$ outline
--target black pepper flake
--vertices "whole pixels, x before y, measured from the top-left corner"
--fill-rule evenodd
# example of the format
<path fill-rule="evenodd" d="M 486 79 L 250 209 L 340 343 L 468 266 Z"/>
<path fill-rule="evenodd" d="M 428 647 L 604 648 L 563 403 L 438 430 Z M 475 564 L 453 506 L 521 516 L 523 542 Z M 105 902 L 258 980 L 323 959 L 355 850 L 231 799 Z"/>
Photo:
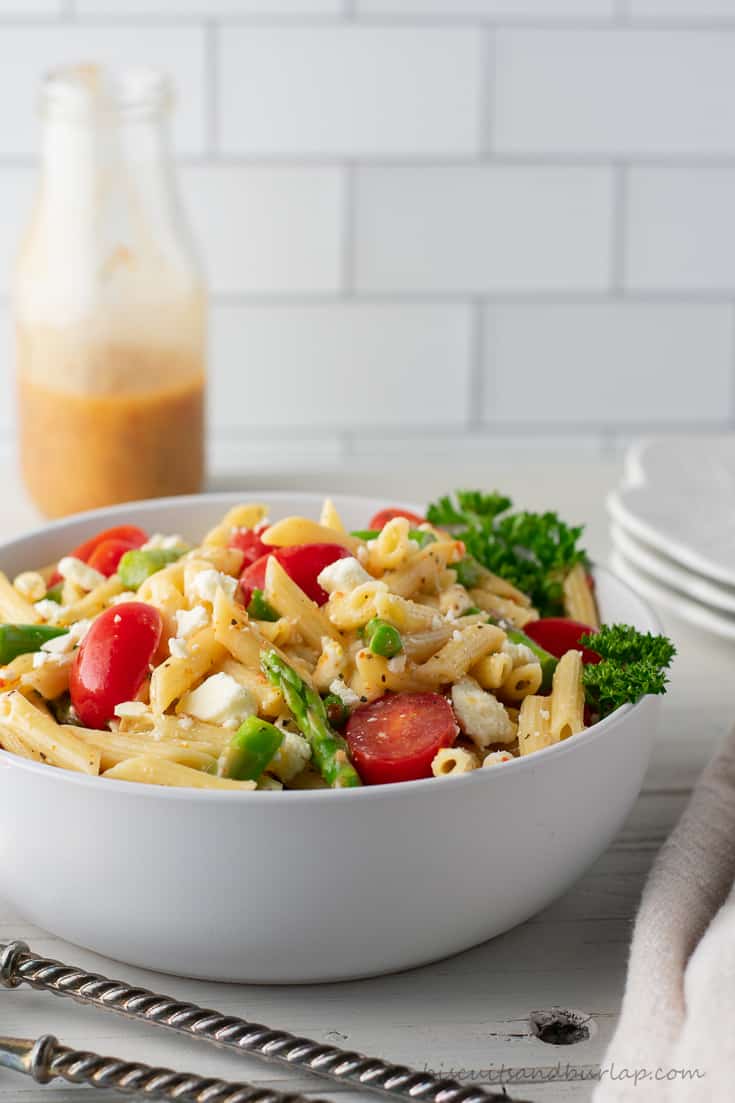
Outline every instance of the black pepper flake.
<path fill-rule="evenodd" d="M 360 699 L 361 703 L 367 703 L 368 699 L 366 696 L 361 696 Z"/>

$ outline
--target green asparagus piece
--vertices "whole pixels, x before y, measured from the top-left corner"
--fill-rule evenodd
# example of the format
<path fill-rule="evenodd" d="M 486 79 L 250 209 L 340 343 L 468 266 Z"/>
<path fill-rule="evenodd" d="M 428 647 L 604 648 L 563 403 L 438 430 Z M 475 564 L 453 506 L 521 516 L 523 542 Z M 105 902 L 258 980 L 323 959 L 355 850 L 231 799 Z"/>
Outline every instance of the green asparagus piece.
<path fill-rule="evenodd" d="M 410 529 L 407 537 L 417 543 L 421 549 L 431 543 L 436 542 L 437 538 L 433 532 L 417 529 Z M 376 539 L 380 534 L 378 530 L 354 530 L 350 535 L 360 540 L 367 542 Z"/>
<path fill-rule="evenodd" d="M 457 573 L 457 582 L 469 590 L 477 586 L 483 573 L 483 569 L 479 563 L 471 556 L 467 556 L 452 565 L 452 569 Z"/>
<path fill-rule="evenodd" d="M 126 552 L 120 559 L 117 572 L 124 586 L 129 590 L 137 590 L 146 579 L 169 564 L 179 559 L 184 552 L 176 549 L 151 548 L 146 550 L 140 549 L 134 549 Z"/>
<path fill-rule="evenodd" d="M 19 655 L 40 651 L 43 644 L 49 640 L 68 633 L 68 629 L 46 625 L 26 625 L 6 624 L 0 626 L 0 665 L 6 665 Z"/>
<path fill-rule="evenodd" d="M 376 616 L 365 625 L 364 636 L 369 649 L 374 653 L 390 659 L 403 651 L 403 642 L 400 634 L 394 626 Z"/>
<path fill-rule="evenodd" d="M 322 698 L 327 715 L 328 720 L 332 727 L 341 729 L 350 717 L 350 709 L 342 700 L 338 695 L 329 693 Z"/>
<path fill-rule="evenodd" d="M 53 601 L 58 604 L 62 604 L 63 582 L 59 582 L 48 590 L 45 596 L 46 599 Z"/>
<path fill-rule="evenodd" d="M 278 750 L 283 740 L 283 732 L 270 723 L 251 715 L 243 723 L 219 757 L 217 769 L 218 776 L 240 780 L 258 780 Z"/>
<path fill-rule="evenodd" d="M 348 758 L 347 743 L 329 724 L 324 703 L 318 693 L 305 683 L 296 672 L 272 649 L 261 653 L 261 668 L 271 683 L 281 690 L 285 701 L 299 727 L 311 746 L 313 761 L 322 776 L 330 786 L 336 788 L 361 786 L 360 777 Z"/>
<path fill-rule="evenodd" d="M 252 590 L 252 594 L 247 610 L 249 617 L 256 620 L 273 622 L 279 620 L 279 614 L 266 599 L 261 589 L 256 588 Z"/>
<path fill-rule="evenodd" d="M 505 631 L 508 638 L 512 643 L 523 644 L 531 650 L 538 658 L 542 669 L 543 677 L 541 688 L 545 690 L 551 690 L 553 675 L 558 662 L 557 658 L 548 652 L 532 639 L 520 630 L 508 627 Z"/>

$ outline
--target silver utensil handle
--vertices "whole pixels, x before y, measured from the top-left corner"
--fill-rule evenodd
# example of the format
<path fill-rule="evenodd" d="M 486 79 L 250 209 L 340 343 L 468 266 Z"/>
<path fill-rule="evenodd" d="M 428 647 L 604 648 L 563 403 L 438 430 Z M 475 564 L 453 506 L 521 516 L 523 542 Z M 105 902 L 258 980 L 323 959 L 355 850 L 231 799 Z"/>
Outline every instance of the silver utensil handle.
<path fill-rule="evenodd" d="M 45 1035 L 35 1041 L 0 1037 L 0 1065 L 31 1076 L 38 1082 L 44 1084 L 58 1078 L 73 1084 L 82 1084 L 99 1089 L 109 1089 L 154 1100 L 169 1100 L 178 1103 L 309 1103 L 303 1096 L 259 1089 L 250 1084 L 229 1082 L 195 1075 L 99 1055 L 93 1052 L 76 1050 L 60 1044 L 53 1035 Z"/>
<path fill-rule="evenodd" d="M 400 1099 L 435 1103 L 510 1103 L 509 1097 L 475 1085 L 468 1087 L 454 1080 L 440 1078 L 428 1071 L 422 1072 L 278 1030 L 184 1002 L 52 960 L 33 955 L 25 943 L 17 941 L 0 945 L 0 983 L 11 988 L 21 983 L 137 1020 L 161 1026 L 219 1047 L 258 1055 L 268 1060 Z"/>

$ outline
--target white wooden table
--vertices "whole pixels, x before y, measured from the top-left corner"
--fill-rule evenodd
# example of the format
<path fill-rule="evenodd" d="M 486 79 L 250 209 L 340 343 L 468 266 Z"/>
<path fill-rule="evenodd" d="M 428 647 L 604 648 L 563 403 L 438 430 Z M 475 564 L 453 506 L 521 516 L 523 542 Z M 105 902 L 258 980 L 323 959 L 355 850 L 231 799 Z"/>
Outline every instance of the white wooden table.
<path fill-rule="evenodd" d="M 664 625 L 679 649 L 654 756 L 642 793 L 625 827 L 609 850 L 563 898 L 516 930 L 452 959 L 408 973 L 368 981 L 309 987 L 228 986 L 163 977 L 106 961 L 33 928 L 0 900 L 0 940 L 23 937 L 38 951 L 186 999 L 409 1064 L 477 1078 L 484 1070 L 505 1068 L 510 1096 L 541 1101 L 582 1101 L 591 1098 L 593 1077 L 615 1024 L 622 991 L 632 916 L 651 860 L 682 809 L 697 774 L 730 723 L 732 649 L 663 616 Z M 588 520 L 587 544 L 595 558 L 604 561 L 608 548 L 603 496 L 619 477 L 618 463 L 523 465 L 516 458 L 506 466 L 391 471 L 388 477 L 373 470 L 268 475 L 257 479 L 257 486 L 342 490 L 374 494 L 381 484 L 391 486 L 387 497 L 421 501 L 453 486 L 498 486 L 528 508 L 555 507 L 568 521 Z M 279 1069 L 248 1058 L 239 1059 L 42 994 L 22 989 L 0 992 L 0 1033 L 28 1037 L 51 1031 L 68 1044 L 188 1070 L 340 1098 L 349 1103 L 358 1096 L 313 1079 L 285 1078 Z M 529 1012 L 556 1006 L 580 1010 L 592 1017 L 590 1040 L 562 1047 L 541 1043 L 529 1029 Z M 53 1097 L 76 1103 L 95 1097 L 89 1090 L 52 1085 L 45 1088 L 0 1071 L 0 1102 L 35 1103 Z M 4 480 L 3 537 L 32 526 L 37 520 L 10 476 Z M 256 480 L 217 479 L 218 487 L 255 488 Z M 513 1084 L 525 1072 L 533 1081 Z"/>

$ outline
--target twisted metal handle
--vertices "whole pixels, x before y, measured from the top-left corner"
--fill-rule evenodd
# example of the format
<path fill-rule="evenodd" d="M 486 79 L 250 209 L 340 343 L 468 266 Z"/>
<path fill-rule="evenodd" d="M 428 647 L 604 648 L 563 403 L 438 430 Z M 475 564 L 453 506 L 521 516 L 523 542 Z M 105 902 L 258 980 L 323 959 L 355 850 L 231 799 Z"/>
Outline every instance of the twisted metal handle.
<path fill-rule="evenodd" d="M 258 1055 L 267 1060 L 401 1099 L 431 1103 L 510 1103 L 509 1097 L 475 1085 L 468 1087 L 452 1079 L 440 1078 L 428 1071 L 423 1072 L 279 1030 L 165 996 L 49 959 L 33 955 L 25 943 L 17 941 L 0 945 L 0 984 L 13 988 L 22 983 L 139 1021 L 155 1024 L 219 1047 Z"/>
<path fill-rule="evenodd" d="M 175 1101 L 179 1103 L 308 1103 L 303 1096 L 259 1089 L 250 1084 L 229 1082 L 195 1075 L 99 1055 L 93 1052 L 76 1050 L 60 1044 L 53 1035 L 45 1035 L 35 1041 L 0 1037 L 0 1065 L 28 1075 L 43 1084 L 58 1078 L 73 1084 L 83 1084 L 99 1089 L 111 1089 L 131 1095 L 139 1095 L 147 1099 Z"/>

